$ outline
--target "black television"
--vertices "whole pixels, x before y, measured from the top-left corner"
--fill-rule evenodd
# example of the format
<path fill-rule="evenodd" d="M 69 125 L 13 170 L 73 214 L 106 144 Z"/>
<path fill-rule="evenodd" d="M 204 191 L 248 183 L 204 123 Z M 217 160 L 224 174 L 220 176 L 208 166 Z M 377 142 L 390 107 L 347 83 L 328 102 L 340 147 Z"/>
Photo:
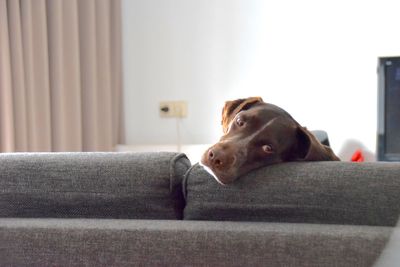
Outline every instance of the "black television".
<path fill-rule="evenodd" d="M 382 57 L 378 59 L 378 111 L 377 152 L 377 159 L 380 161 L 400 161 L 400 56 L 398 57 Z"/>

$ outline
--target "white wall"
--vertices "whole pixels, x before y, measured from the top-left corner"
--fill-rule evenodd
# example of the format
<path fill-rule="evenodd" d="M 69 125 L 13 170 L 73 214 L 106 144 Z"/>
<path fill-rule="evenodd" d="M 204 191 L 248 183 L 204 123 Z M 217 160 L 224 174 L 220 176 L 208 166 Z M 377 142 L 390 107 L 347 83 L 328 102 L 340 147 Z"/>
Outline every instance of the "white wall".
<path fill-rule="evenodd" d="M 398 13 L 400 6 L 396 1 L 383 0 L 363 1 L 334 0 L 329 1 L 307 0 L 302 1 L 290 0 L 271 1 L 247 0 L 123 0 L 124 72 L 126 131 L 127 144 L 170 144 L 176 141 L 176 120 L 158 118 L 158 102 L 164 100 L 188 100 L 189 116 L 181 122 L 183 143 L 214 143 L 220 135 L 220 115 L 224 100 L 259 95 L 266 101 L 279 105 L 288 111 L 302 124 L 310 129 L 323 129 L 328 132 L 333 149 L 338 152 L 347 139 L 357 139 L 374 151 L 376 135 L 377 85 L 376 72 L 377 56 L 400 55 L 400 42 Z"/>

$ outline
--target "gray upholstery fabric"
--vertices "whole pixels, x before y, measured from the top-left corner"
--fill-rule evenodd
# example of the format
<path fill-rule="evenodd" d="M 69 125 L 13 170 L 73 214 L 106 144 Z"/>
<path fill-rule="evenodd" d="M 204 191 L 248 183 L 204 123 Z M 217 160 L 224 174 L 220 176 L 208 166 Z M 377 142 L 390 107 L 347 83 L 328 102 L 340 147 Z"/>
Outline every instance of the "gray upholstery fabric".
<path fill-rule="evenodd" d="M 391 232 L 391 228 L 364 226 L 319 225 L 234 222 L 184 221 L 135 220 L 73 219 L 0 219 L 0 266 L 7 266 L 342 266 L 371 266 L 380 254 Z"/>
<path fill-rule="evenodd" d="M 182 193 L 181 182 L 185 173 L 190 166 L 189 160 L 182 154 L 164 152 L 166 153 L 32 153 L 0 154 L 0 217 L 51 217 L 124 218 L 159 219 L 181 219 L 184 203 Z"/>
<path fill-rule="evenodd" d="M 219 185 L 203 168 L 198 165 L 193 166 L 186 176 L 184 183 L 184 191 L 187 204 L 184 211 L 184 219 L 195 220 L 218 220 L 253 221 L 316 223 L 367 225 L 394 226 L 399 218 L 400 210 L 400 163 L 382 163 L 316 162 L 299 162 L 278 164 L 258 169 L 241 178 L 235 182 L 226 186 Z"/>

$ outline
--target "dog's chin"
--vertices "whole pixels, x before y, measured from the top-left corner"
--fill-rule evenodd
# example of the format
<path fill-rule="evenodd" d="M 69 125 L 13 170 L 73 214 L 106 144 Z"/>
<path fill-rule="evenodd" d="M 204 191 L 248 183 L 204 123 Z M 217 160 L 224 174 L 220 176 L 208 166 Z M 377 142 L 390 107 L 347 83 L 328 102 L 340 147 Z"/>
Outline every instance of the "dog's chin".
<path fill-rule="evenodd" d="M 226 184 L 222 182 L 220 178 L 218 178 L 218 177 L 211 168 L 207 166 L 203 163 L 200 160 L 199 165 L 201 166 L 215 179 L 218 183 L 222 185 L 226 185 Z"/>
<path fill-rule="evenodd" d="M 199 162 L 199 165 L 203 167 L 218 183 L 225 186 L 226 185 L 236 180 L 236 178 L 229 176 L 224 175 L 224 173 L 219 173 L 213 170 L 203 162 Z"/>

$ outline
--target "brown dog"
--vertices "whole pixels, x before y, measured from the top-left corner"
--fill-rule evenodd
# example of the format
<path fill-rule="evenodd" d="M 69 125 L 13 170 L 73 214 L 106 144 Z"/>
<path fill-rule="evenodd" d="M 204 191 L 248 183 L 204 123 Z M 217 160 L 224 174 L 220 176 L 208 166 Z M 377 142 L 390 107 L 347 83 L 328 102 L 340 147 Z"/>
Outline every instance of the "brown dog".
<path fill-rule="evenodd" d="M 259 97 L 252 97 L 245 99 L 240 99 L 226 102 L 222 114 L 222 125 L 224 133 L 219 142 L 208 149 L 203 155 L 200 163 L 209 172 L 214 176 L 219 183 L 224 184 L 232 182 L 242 175 L 254 169 L 259 167 L 281 162 L 296 161 L 336 161 L 340 160 L 328 146 L 323 145 L 317 140 L 315 136 L 297 122 L 284 110 L 274 105 L 266 103 Z"/>

